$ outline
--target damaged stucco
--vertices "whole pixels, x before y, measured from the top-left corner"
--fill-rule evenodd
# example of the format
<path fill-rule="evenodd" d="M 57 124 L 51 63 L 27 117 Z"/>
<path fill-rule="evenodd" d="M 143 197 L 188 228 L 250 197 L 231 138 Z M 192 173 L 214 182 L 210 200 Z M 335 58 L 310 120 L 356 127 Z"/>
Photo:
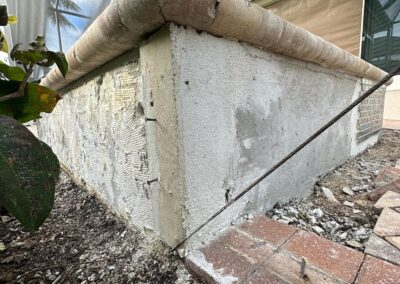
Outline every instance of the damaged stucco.
<path fill-rule="evenodd" d="M 263 51 L 245 44 L 212 36 L 206 33 L 199 33 L 191 29 L 171 25 L 171 37 L 176 65 L 174 80 L 179 133 L 181 138 L 183 163 L 183 172 L 185 184 L 185 195 L 182 205 L 185 213 L 183 223 L 186 234 L 189 234 L 260 176 L 359 96 L 361 89 L 361 79 L 328 68 Z M 361 146 L 356 141 L 357 112 L 356 108 L 318 138 L 224 213 L 192 239 L 203 242 L 212 236 L 213 230 L 217 231 L 245 213 L 262 212 L 273 207 L 275 203 L 307 196 L 318 176 L 334 168 L 375 142 L 377 135 L 373 136 Z"/>
<path fill-rule="evenodd" d="M 69 89 L 53 113 L 44 117 L 39 124 L 39 136 L 52 147 L 62 163 L 80 183 L 97 193 L 108 205 L 134 225 L 153 231 L 172 246 L 178 243 L 287 154 L 356 98 L 363 89 L 362 80 L 346 73 L 259 49 L 245 43 L 218 37 L 186 27 L 169 24 L 140 46 L 140 59 L 121 64 Z M 357 142 L 358 113 L 355 109 L 237 202 L 187 242 L 188 247 L 205 242 L 235 219 L 246 213 L 263 212 L 277 203 L 307 196 L 318 176 L 335 167 L 376 142 L 377 135 L 372 136 L 361 144 Z"/>
<path fill-rule="evenodd" d="M 46 115 L 39 121 L 38 128 L 39 137 L 51 146 L 61 162 L 68 171 L 73 174 L 75 180 L 101 197 L 112 209 L 137 226 L 154 230 L 153 201 L 153 191 L 147 183 L 149 179 L 149 168 L 147 155 L 145 121 L 143 108 L 140 102 L 141 92 L 141 77 L 140 62 L 136 60 L 94 78 L 69 91 L 59 103 L 51 115 Z"/>

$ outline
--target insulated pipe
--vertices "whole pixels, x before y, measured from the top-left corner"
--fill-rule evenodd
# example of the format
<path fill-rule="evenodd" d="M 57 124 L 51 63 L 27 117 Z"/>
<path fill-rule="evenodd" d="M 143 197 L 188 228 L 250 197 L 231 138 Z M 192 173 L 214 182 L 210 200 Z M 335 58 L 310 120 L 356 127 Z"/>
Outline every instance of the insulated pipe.
<path fill-rule="evenodd" d="M 65 80 L 57 68 L 52 69 L 48 75 L 42 80 L 42 84 L 58 90 L 130 49 L 138 46 L 140 42 L 159 29 L 168 22 L 189 26 L 214 35 L 237 40 L 251 44 L 264 49 L 301 60 L 316 63 L 326 67 L 344 71 L 359 77 L 365 78 L 375 81 L 382 79 L 387 73 L 329 42 L 285 20 L 257 5 L 244 0 L 113 0 L 110 4 L 85 32 L 66 54 L 69 65 L 69 71 Z"/>

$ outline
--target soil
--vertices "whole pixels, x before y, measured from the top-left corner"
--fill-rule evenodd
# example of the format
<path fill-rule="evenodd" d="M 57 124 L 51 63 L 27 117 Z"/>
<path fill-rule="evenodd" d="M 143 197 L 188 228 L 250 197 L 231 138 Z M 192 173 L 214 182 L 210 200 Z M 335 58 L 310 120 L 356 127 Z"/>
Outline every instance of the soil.
<path fill-rule="evenodd" d="M 266 215 L 273 218 L 305 230 L 312 231 L 324 237 L 362 251 L 374 227 L 380 211 L 373 206 L 375 202 L 369 200 L 365 194 L 372 192 L 375 188 L 374 180 L 382 169 L 388 166 L 395 166 L 400 157 L 400 130 L 382 130 L 379 142 L 374 146 L 319 179 L 314 186 L 313 193 L 310 197 L 304 200 L 294 200 L 286 204 L 278 204 Z M 331 202 L 323 192 L 321 188 L 328 188 L 339 202 Z M 355 195 L 351 196 L 342 191 L 346 187 L 352 190 Z M 348 205 L 342 204 L 346 202 Z"/>
<path fill-rule="evenodd" d="M 29 233 L 12 217 L 0 212 L 0 242 L 5 244 L 6 249 L 0 253 L 0 283 L 199 283 L 188 273 L 180 259 L 175 255 L 168 253 L 168 248 L 158 240 L 150 236 L 125 225 L 118 217 L 113 214 L 93 196 L 73 184 L 66 174 L 62 173 L 57 188 L 54 209 L 45 223 L 37 232 Z"/>

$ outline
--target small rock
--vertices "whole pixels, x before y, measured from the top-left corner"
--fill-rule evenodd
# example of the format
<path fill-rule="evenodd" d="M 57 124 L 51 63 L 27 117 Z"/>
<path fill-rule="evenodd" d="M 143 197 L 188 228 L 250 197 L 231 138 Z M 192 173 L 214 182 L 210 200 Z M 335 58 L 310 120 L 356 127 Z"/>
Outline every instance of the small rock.
<path fill-rule="evenodd" d="M 400 168 L 400 159 L 398 160 L 397 161 L 395 165 L 395 168 Z"/>
<path fill-rule="evenodd" d="M 344 240 L 347 238 L 347 232 L 345 232 L 339 235 L 339 239 Z"/>
<path fill-rule="evenodd" d="M 354 196 L 355 195 L 353 191 L 348 187 L 343 187 L 342 190 L 344 193 L 350 196 Z"/>
<path fill-rule="evenodd" d="M 289 207 L 288 211 L 288 215 L 292 217 L 297 217 L 299 213 L 295 208 L 291 207 Z"/>
<path fill-rule="evenodd" d="M 309 223 L 312 225 L 316 224 L 317 222 L 316 218 L 313 216 L 308 216 Z"/>
<path fill-rule="evenodd" d="M 351 247 L 359 249 L 362 249 L 363 247 L 364 246 L 360 243 L 354 240 L 349 240 L 351 241 L 348 241 L 345 243 Z"/>
<path fill-rule="evenodd" d="M 45 277 L 50 281 L 54 281 L 56 278 L 57 277 L 53 274 L 52 273 L 49 269 L 48 271 L 47 269 Z"/>
<path fill-rule="evenodd" d="M 321 234 L 325 232 L 322 228 L 316 225 L 314 226 L 312 226 L 312 228 L 317 234 Z"/>
<path fill-rule="evenodd" d="M 9 222 L 12 218 L 8 216 L 1 216 L 1 220 L 4 224 L 5 223 Z"/>
<path fill-rule="evenodd" d="M 6 247 L 4 243 L 2 242 L 0 242 L 0 252 L 2 252 L 6 250 Z"/>
<path fill-rule="evenodd" d="M 323 187 L 321 187 L 321 189 L 323 192 L 325 196 L 329 201 L 337 203 L 339 202 L 334 196 L 332 192 L 329 188 Z"/>
<path fill-rule="evenodd" d="M 114 265 L 112 265 L 107 268 L 110 270 L 115 270 L 116 268 L 116 266 Z"/>
<path fill-rule="evenodd" d="M 370 176 L 358 176 L 353 174 L 353 176 L 352 174 L 353 179 L 360 180 L 366 180 L 370 179 Z"/>
<path fill-rule="evenodd" d="M 352 191 L 355 192 L 366 190 L 368 190 L 370 187 L 370 185 L 364 185 L 362 186 L 356 186 L 351 188 Z"/>
<path fill-rule="evenodd" d="M 180 258 L 184 258 L 186 255 L 186 249 L 181 247 L 182 248 L 178 248 L 177 251 Z"/>
<path fill-rule="evenodd" d="M 246 214 L 244 216 L 245 221 L 246 220 L 253 220 L 254 218 L 254 216 L 250 213 Z"/>
<path fill-rule="evenodd" d="M 364 237 L 365 235 L 366 237 L 367 232 L 365 228 L 363 227 L 362 227 L 357 231 L 356 231 L 355 235 L 360 238 Z"/>
<path fill-rule="evenodd" d="M 324 215 L 324 212 L 319 208 L 315 208 L 317 209 L 312 210 L 312 213 L 315 217 L 320 218 Z"/>
<path fill-rule="evenodd" d="M 354 205 L 354 203 L 352 202 L 347 201 L 343 202 L 343 205 L 350 207 L 353 207 Z"/>
<path fill-rule="evenodd" d="M 92 274 L 88 277 L 88 281 L 91 282 L 93 282 L 97 280 L 97 275 L 94 273 Z"/>
<path fill-rule="evenodd" d="M 356 214 L 362 213 L 362 211 L 357 209 L 353 209 L 353 213 Z"/>

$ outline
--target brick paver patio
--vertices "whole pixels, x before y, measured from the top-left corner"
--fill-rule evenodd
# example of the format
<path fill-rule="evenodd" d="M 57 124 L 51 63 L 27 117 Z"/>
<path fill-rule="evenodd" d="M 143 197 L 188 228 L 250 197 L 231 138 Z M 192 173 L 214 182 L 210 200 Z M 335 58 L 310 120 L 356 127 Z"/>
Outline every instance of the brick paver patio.
<path fill-rule="evenodd" d="M 400 283 L 400 266 L 376 258 L 323 238 L 313 233 L 303 231 L 263 216 L 258 216 L 251 221 L 229 230 L 210 244 L 198 251 L 190 253 L 186 260 L 189 269 L 201 279 L 208 283 L 367 283 L 391 283 L 396 284 Z M 305 278 L 300 279 L 301 262 L 306 259 Z"/>

